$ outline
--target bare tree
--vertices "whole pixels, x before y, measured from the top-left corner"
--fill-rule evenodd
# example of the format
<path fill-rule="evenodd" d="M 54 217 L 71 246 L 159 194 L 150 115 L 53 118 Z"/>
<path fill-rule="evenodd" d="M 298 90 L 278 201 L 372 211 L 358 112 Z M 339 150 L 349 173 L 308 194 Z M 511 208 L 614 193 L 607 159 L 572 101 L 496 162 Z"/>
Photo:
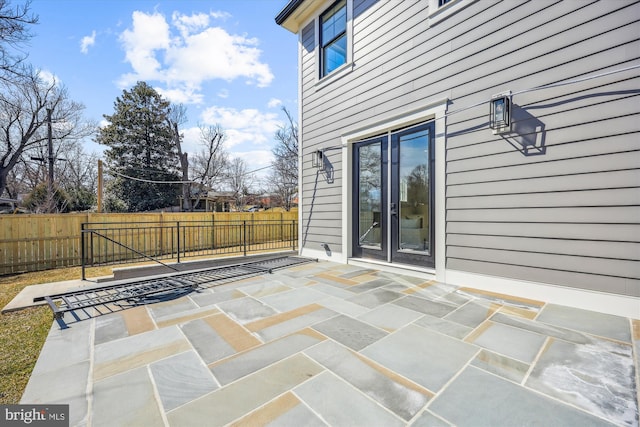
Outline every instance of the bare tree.
<path fill-rule="evenodd" d="M 224 143 L 226 139 L 226 135 L 220 124 L 212 126 L 206 126 L 200 125 L 200 142 L 204 148 L 194 155 L 191 173 L 191 179 L 199 184 L 201 190 L 215 189 L 221 184 L 225 177 L 225 173 L 229 164 L 228 155 L 224 148 Z M 196 207 L 200 200 L 200 193 L 198 193 L 196 201 Z"/>
<path fill-rule="evenodd" d="M 244 206 L 246 197 L 250 193 L 250 189 L 253 183 L 253 177 L 247 170 L 246 162 L 243 159 L 236 157 L 229 163 L 226 174 L 227 185 L 234 194 L 234 203 L 236 210 L 242 210 Z"/>
<path fill-rule="evenodd" d="M 270 191 L 276 195 L 281 199 L 284 208 L 288 211 L 291 209 L 293 200 L 298 188 L 298 127 L 286 107 L 281 108 L 289 121 L 276 132 L 275 136 L 276 144 L 272 150 L 274 158 L 272 165 L 273 167 L 269 179 L 269 183 Z"/>
<path fill-rule="evenodd" d="M 14 78 L 23 76 L 28 69 L 23 63 L 27 56 L 21 49 L 21 45 L 28 41 L 33 36 L 29 30 L 29 26 L 36 24 L 38 21 L 38 17 L 30 13 L 29 8 L 30 10 L 31 0 L 26 1 L 24 5 L 12 7 L 10 0 L 0 0 L 0 80 L 13 80 Z"/>
<path fill-rule="evenodd" d="M 73 211 L 84 211 L 90 209 L 95 205 L 97 197 L 98 167 L 97 167 L 99 156 L 96 152 L 86 153 L 80 141 L 66 141 L 64 144 L 65 161 L 57 164 L 58 167 L 56 172 L 57 180 L 68 195 L 69 203 L 69 209 Z"/>
<path fill-rule="evenodd" d="M 28 74 L 14 81 L 0 80 L 0 148 L 0 195 L 4 193 L 7 187 L 7 180 L 10 171 L 29 156 L 30 151 L 41 149 L 48 140 L 47 130 L 48 118 L 47 110 L 51 110 L 52 132 L 52 138 L 57 141 L 80 138 L 90 135 L 95 129 L 94 125 L 83 120 L 82 113 L 84 106 L 74 101 L 70 100 L 66 88 L 54 80 L 44 80 L 38 71 L 30 70 Z"/>
<path fill-rule="evenodd" d="M 36 186 L 38 182 L 42 182 L 42 178 L 38 179 L 38 176 L 41 170 L 40 164 L 35 162 L 29 162 L 21 158 L 14 168 L 8 173 L 7 180 L 7 185 L 5 189 L 5 192 L 10 199 L 19 199 L 21 195 L 28 193 Z"/>
<path fill-rule="evenodd" d="M 189 181 L 189 170 L 188 153 L 182 151 L 182 146 L 181 142 L 183 138 L 179 131 L 179 126 L 180 126 L 187 122 L 187 108 L 182 104 L 177 105 L 172 105 L 167 116 L 167 120 L 172 129 L 174 135 L 173 135 L 180 163 L 180 167 L 182 175 L 182 203 L 183 201 L 182 210 L 185 211 L 192 211 L 193 207 L 191 202 L 190 185 L 187 181 Z"/>

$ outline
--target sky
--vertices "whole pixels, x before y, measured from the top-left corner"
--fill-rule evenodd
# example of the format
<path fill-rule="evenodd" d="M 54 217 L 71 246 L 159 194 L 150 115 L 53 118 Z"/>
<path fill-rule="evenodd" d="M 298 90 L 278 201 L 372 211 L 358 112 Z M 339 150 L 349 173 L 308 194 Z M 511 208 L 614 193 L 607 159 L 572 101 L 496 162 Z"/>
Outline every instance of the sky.
<path fill-rule="evenodd" d="M 226 150 L 234 157 L 244 158 L 249 170 L 261 169 L 271 163 L 275 132 L 287 120 L 281 108 L 285 107 L 297 118 L 297 37 L 275 23 L 274 18 L 286 4 L 288 0 L 32 0 L 31 11 L 39 17 L 39 23 L 31 28 L 34 36 L 25 48 L 28 52 L 28 62 L 45 73 L 50 73 L 68 89 L 70 98 L 85 105 L 84 117 L 105 124 L 103 115 L 114 114 L 114 103 L 123 90 L 129 90 L 139 81 L 147 82 L 166 99 L 187 108 L 188 122 L 183 125 L 184 140 L 183 151 L 194 153 L 202 148 L 198 141 L 200 133 L 198 126 L 219 125 L 227 132 Z M 101 153 L 106 148 L 87 139 L 84 151 Z M 22 4 L 22 0 L 13 0 L 12 5 Z M 263 176 L 268 170 L 258 173 Z"/>

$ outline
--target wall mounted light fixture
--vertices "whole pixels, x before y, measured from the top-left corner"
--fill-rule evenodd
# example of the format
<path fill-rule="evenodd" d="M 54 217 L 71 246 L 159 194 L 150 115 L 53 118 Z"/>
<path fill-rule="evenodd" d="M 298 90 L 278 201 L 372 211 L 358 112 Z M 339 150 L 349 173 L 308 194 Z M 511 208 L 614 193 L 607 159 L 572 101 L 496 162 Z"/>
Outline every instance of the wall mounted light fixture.
<path fill-rule="evenodd" d="M 490 127 L 494 134 L 499 134 L 511 132 L 511 91 L 492 96 L 490 103 Z"/>
<path fill-rule="evenodd" d="M 324 158 L 323 150 L 316 150 L 311 153 L 312 157 L 312 167 L 314 167 L 318 169 L 323 169 L 324 167 Z"/>

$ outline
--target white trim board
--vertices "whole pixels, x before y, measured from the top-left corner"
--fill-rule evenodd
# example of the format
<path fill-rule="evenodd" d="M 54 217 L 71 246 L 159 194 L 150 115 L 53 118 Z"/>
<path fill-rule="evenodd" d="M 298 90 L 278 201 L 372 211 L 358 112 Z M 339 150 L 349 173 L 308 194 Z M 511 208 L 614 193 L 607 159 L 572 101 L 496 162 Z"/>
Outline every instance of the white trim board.
<path fill-rule="evenodd" d="M 346 264 L 346 259 L 342 252 L 334 252 L 328 253 L 324 250 L 310 249 L 307 247 L 301 249 L 300 254 L 302 257 L 316 258 L 319 260 L 323 260 Z"/>
<path fill-rule="evenodd" d="M 447 269 L 446 274 L 447 284 L 466 287 L 536 300 L 544 302 L 567 306 L 621 316 L 640 319 L 640 298 L 561 286 L 479 274 Z"/>

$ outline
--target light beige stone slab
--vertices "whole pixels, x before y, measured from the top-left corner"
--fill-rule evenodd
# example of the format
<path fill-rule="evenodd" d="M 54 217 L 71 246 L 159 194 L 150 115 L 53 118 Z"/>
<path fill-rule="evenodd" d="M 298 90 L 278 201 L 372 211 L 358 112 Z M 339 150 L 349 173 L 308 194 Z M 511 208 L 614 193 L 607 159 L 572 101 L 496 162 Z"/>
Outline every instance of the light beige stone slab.
<path fill-rule="evenodd" d="M 94 380 L 98 381 L 107 377 L 145 365 L 169 356 L 191 349 L 189 344 L 184 335 L 180 333 L 177 327 L 170 327 L 149 332 L 96 346 L 94 360 Z"/>
<path fill-rule="evenodd" d="M 208 426 L 220 426 L 225 425 L 243 416 L 322 372 L 322 368 L 305 356 L 298 354 L 280 362 L 187 404 L 167 414 L 168 421 L 171 426 L 202 426 L 205 419 Z"/>
<path fill-rule="evenodd" d="M 121 374 L 94 383 L 92 409 L 93 407 L 92 426 L 96 427 L 103 426 L 109 427 L 116 426 L 150 426 L 163 425 L 162 415 L 154 393 L 154 388 L 146 367 L 143 367 Z"/>

